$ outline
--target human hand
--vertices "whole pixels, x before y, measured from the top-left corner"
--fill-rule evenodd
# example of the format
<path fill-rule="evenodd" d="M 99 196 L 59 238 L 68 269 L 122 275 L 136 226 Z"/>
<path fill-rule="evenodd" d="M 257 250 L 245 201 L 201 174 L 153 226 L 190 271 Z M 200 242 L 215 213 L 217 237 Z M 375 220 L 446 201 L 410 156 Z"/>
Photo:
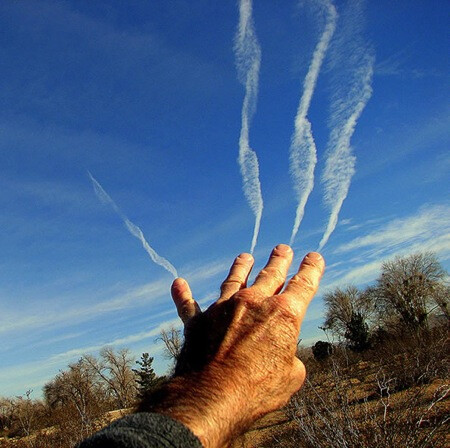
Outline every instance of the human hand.
<path fill-rule="evenodd" d="M 240 433 L 259 417 L 284 405 L 303 383 L 306 375 L 304 364 L 295 356 L 301 324 L 308 305 L 317 290 L 324 268 L 324 260 L 318 253 L 310 253 L 304 258 L 297 273 L 282 291 L 294 253 L 288 245 L 279 245 L 272 252 L 265 268 L 261 270 L 252 286 L 247 287 L 246 283 L 254 262 L 252 255 L 242 254 L 236 258 L 226 279 L 222 284 L 220 298 L 203 313 L 193 298 L 189 285 L 184 279 L 177 278 L 172 285 L 172 295 L 179 315 L 185 326 L 185 343 L 175 369 L 175 376 L 168 384 L 153 410 L 169 415 L 185 424 L 199 437 L 205 447 L 215 447 L 226 446 L 232 438 Z"/>

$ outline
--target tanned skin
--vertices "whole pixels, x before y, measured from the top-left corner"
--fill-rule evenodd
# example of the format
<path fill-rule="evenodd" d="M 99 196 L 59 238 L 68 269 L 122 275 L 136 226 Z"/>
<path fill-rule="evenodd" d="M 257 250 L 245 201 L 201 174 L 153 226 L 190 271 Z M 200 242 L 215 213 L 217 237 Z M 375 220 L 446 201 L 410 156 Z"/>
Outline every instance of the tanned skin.
<path fill-rule="evenodd" d="M 161 390 L 141 405 L 140 410 L 158 412 L 180 421 L 194 433 L 206 448 L 226 447 L 258 418 L 285 405 L 293 394 L 302 386 L 306 374 L 304 364 L 295 356 L 301 326 L 307 307 L 317 290 L 325 267 L 324 261 L 320 254 L 313 252 L 308 254 L 301 263 L 298 271 L 283 289 L 294 252 L 288 245 L 280 244 L 272 251 L 267 264 L 260 272 L 251 286 L 247 287 L 247 281 L 255 260 L 250 254 L 244 253 L 236 258 L 227 277 L 221 286 L 220 298 L 203 312 L 193 298 L 190 287 L 184 279 L 178 277 L 172 284 L 172 296 L 185 328 L 185 344 L 176 366 L 174 376 Z"/>

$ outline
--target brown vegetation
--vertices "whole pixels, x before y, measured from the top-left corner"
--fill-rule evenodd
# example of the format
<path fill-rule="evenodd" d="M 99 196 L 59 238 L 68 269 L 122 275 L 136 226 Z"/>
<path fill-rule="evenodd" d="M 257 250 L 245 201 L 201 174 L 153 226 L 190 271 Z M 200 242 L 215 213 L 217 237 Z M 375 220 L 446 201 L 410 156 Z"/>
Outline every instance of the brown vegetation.
<path fill-rule="evenodd" d="M 305 363 L 308 373 L 306 384 L 285 409 L 265 416 L 234 443 L 234 447 L 338 448 L 369 447 L 391 448 L 404 447 L 418 448 L 450 446 L 449 432 L 450 420 L 450 382 L 448 366 L 449 338 L 448 288 L 445 272 L 432 254 L 416 254 L 383 264 L 382 272 L 375 284 L 362 292 L 351 286 L 330 292 L 325 296 L 326 310 L 325 329 L 338 338 L 336 343 L 320 341 L 312 348 L 299 348 L 299 356 Z M 129 351 L 104 348 L 98 358 L 87 355 L 57 374 L 44 388 L 44 400 L 33 400 L 31 390 L 20 397 L 0 399 L 0 448 L 37 448 L 50 447 L 69 448 L 101 427 L 131 411 L 136 402 L 165 380 L 156 376 L 151 366 L 153 359 L 145 352 L 135 368 Z M 167 357 L 177 359 L 181 345 L 181 335 L 173 328 L 160 335 L 167 349 Z"/>
<path fill-rule="evenodd" d="M 31 390 L 23 397 L 0 400 L 0 428 L 4 437 L 0 439 L 0 447 L 35 448 L 51 447 L 69 448 L 118 417 L 122 416 L 131 407 L 135 405 L 140 389 L 139 380 L 146 379 L 146 375 L 154 374 L 144 385 L 150 387 L 159 380 L 153 372 L 148 357 L 145 369 L 132 369 L 133 361 L 128 350 L 115 351 L 109 347 L 102 350 L 99 358 L 89 355 L 84 356 L 77 362 L 70 365 L 44 386 L 44 400 L 31 400 Z"/>
<path fill-rule="evenodd" d="M 420 341 L 413 335 L 387 342 L 363 354 L 356 355 L 345 348 L 340 348 L 326 361 L 320 363 L 311 357 L 307 365 L 310 373 L 304 388 L 292 400 L 286 411 L 293 423 L 289 430 L 275 435 L 270 443 L 262 446 L 277 446 L 306 448 L 319 447 L 329 448 L 346 447 L 442 447 L 447 446 L 446 436 L 448 432 L 450 403 L 449 399 L 450 383 L 448 373 L 448 327 L 436 328 Z"/>
<path fill-rule="evenodd" d="M 306 383 L 284 411 L 288 419 L 275 426 L 251 430 L 241 440 L 236 442 L 236 446 L 257 447 L 335 448 L 372 447 L 390 448 L 405 447 L 417 448 L 450 446 L 449 431 L 450 422 L 449 340 L 449 317 L 448 308 L 449 292 L 445 272 L 432 253 L 412 255 L 383 263 L 381 274 L 374 285 L 361 291 L 352 286 L 334 290 L 325 295 L 326 311 L 325 330 L 331 332 L 338 342 L 333 344 L 321 340 L 311 349 L 300 349 L 299 357 L 306 363 L 308 374 Z"/>

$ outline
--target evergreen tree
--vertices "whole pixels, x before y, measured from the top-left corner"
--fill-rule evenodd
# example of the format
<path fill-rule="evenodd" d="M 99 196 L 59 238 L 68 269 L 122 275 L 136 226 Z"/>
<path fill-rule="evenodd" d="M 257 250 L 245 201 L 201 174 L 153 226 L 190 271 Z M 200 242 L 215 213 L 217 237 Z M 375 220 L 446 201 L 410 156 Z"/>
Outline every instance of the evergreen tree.
<path fill-rule="evenodd" d="M 368 326 L 365 322 L 364 318 L 361 314 L 357 312 L 353 312 L 344 337 L 348 340 L 347 344 L 349 348 L 353 351 L 358 352 L 362 352 L 370 347 L 370 343 Z"/>
<path fill-rule="evenodd" d="M 152 365 L 154 358 L 150 357 L 148 353 L 143 353 L 140 360 L 135 362 L 141 367 L 138 369 L 132 369 L 136 376 L 136 381 L 138 385 L 138 393 L 140 398 L 144 398 L 150 394 L 156 387 L 160 385 L 162 378 L 158 377 L 154 371 Z"/>

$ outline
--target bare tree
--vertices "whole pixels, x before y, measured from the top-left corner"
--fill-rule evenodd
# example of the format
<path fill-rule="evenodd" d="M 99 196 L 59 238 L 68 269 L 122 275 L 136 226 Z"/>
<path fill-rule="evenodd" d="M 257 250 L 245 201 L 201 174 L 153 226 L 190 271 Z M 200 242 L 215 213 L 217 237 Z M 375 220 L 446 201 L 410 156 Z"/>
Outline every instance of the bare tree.
<path fill-rule="evenodd" d="M 178 330 L 172 326 L 167 329 L 162 329 L 160 335 L 156 340 L 161 340 L 164 344 L 164 353 L 166 358 L 175 362 L 178 360 L 183 344 L 183 338 L 180 330 Z"/>
<path fill-rule="evenodd" d="M 122 409 L 130 407 L 135 402 L 137 392 L 135 376 L 132 370 L 133 360 L 128 349 L 121 349 L 116 352 L 110 347 L 106 347 L 100 351 L 100 360 L 90 355 L 85 355 L 83 359 L 93 372 L 103 381 L 114 400 L 118 408 Z"/>
<path fill-rule="evenodd" d="M 351 285 L 344 288 L 337 288 L 333 291 L 329 292 L 324 295 L 324 299 L 326 310 L 324 329 L 329 330 L 336 335 L 340 337 L 345 337 L 354 324 L 356 320 L 362 320 L 363 324 L 369 326 L 374 312 L 373 302 L 371 296 L 371 290 L 362 291 Z"/>
<path fill-rule="evenodd" d="M 29 436 L 35 431 L 43 427 L 45 408 L 43 402 L 31 398 L 32 390 L 28 390 L 23 396 L 17 396 L 14 398 L 5 398 L 0 400 L 0 429 L 7 430 L 10 435 L 23 437 L 27 437 L 25 444 L 32 448 L 35 446 L 35 439 Z"/>
<path fill-rule="evenodd" d="M 45 385 L 43 389 L 45 399 L 49 408 L 53 410 L 58 424 L 67 426 L 66 417 L 70 416 L 71 423 L 71 430 L 73 433 L 73 443 L 92 433 L 95 421 L 105 410 L 104 406 L 106 399 L 104 387 L 99 382 L 97 376 L 83 358 L 76 363 L 69 365 L 67 370 L 61 372 L 51 381 Z"/>
<path fill-rule="evenodd" d="M 28 437 L 27 442 L 31 448 L 35 446 L 34 439 L 29 437 L 35 430 L 39 429 L 41 420 L 44 413 L 44 406 L 42 402 L 31 398 L 32 390 L 27 390 L 24 396 L 18 396 L 14 402 L 14 415 L 15 419 L 19 425 L 22 435 Z"/>
<path fill-rule="evenodd" d="M 450 308 L 449 304 L 450 294 L 450 288 L 448 284 L 441 283 L 443 284 L 437 284 L 434 291 L 433 298 L 440 310 L 442 314 L 446 317 L 447 321 L 450 321 Z"/>
<path fill-rule="evenodd" d="M 433 304 L 438 304 L 442 309 L 446 308 L 447 299 L 442 296 L 443 281 L 446 274 L 433 252 L 413 254 L 405 257 L 398 257 L 382 264 L 382 272 L 376 283 L 375 292 L 379 312 L 381 316 L 397 316 L 399 322 L 407 328 L 416 332 L 427 327 L 427 318 Z"/>
<path fill-rule="evenodd" d="M 355 304 L 360 294 L 359 290 L 353 286 L 349 286 L 344 289 L 338 288 L 331 292 L 326 293 L 324 296 L 324 300 L 326 308 L 326 316 L 324 328 L 329 330 L 338 335 L 343 336 L 351 319 Z"/>

